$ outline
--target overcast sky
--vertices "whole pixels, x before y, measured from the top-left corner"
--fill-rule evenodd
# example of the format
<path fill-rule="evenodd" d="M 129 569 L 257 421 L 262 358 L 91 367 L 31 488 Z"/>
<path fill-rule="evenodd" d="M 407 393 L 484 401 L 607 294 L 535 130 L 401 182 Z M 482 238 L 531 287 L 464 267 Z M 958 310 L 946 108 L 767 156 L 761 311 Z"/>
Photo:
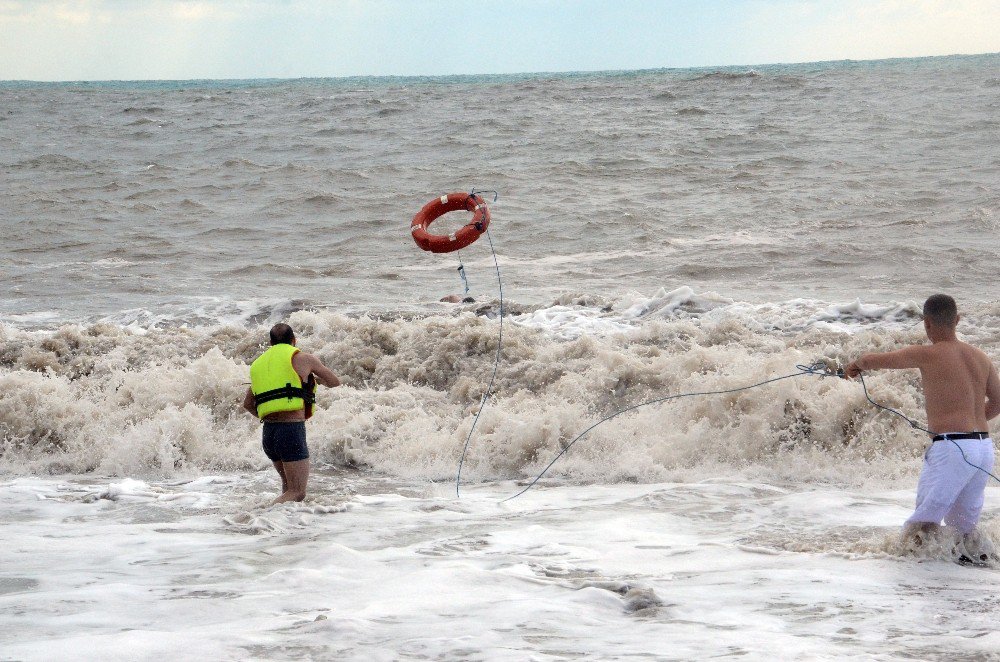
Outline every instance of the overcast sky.
<path fill-rule="evenodd" d="M 756 64 L 1000 52 L 1000 0 L 203 0 L 0 0 L 0 79 L 63 80 L 312 77 L 363 75 L 421 75 L 603 70 Z"/>

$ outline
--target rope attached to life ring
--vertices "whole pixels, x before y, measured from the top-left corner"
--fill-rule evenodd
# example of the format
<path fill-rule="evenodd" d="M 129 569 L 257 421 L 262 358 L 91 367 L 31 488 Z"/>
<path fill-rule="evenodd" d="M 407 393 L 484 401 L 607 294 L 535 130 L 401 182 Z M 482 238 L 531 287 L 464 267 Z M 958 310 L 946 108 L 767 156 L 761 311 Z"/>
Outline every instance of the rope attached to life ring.
<path fill-rule="evenodd" d="M 476 415 L 465 441 L 457 469 L 455 486 L 456 492 L 456 497 L 460 498 L 460 490 L 461 474 L 472 436 L 484 408 L 492 392 L 493 385 L 495 380 L 501 355 L 503 339 L 503 327 L 504 305 L 502 279 L 497 256 L 488 226 L 484 231 L 488 239 L 495 266 L 497 278 L 499 295 L 499 323 L 498 344 L 492 374 Z M 498 198 L 498 193 L 494 191 L 478 191 L 474 188 L 469 195 L 474 197 L 477 193 L 488 192 L 494 193 L 494 203 Z M 462 269 L 463 278 L 464 280 L 464 269 Z"/>

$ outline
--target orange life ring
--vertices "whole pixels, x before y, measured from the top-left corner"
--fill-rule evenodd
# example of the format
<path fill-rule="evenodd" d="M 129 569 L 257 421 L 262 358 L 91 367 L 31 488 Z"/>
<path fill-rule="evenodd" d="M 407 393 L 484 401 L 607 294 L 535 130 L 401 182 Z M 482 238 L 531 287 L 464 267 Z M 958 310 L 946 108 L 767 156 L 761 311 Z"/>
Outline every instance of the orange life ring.
<path fill-rule="evenodd" d="M 480 196 L 463 192 L 443 195 L 427 203 L 414 217 L 411 223 L 411 233 L 415 242 L 421 249 L 435 253 L 445 253 L 461 249 L 471 244 L 485 232 L 490 222 L 490 212 L 486 203 Z M 471 221 L 456 232 L 449 235 L 429 234 L 428 229 L 431 223 L 446 213 L 465 209 L 474 213 Z"/>

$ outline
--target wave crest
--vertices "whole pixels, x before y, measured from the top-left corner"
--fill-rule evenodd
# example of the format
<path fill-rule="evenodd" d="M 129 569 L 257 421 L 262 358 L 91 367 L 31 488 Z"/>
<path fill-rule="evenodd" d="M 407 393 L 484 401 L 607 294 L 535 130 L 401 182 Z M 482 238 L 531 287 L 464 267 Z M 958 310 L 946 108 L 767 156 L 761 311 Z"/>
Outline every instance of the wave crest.
<path fill-rule="evenodd" d="M 37 332 L 0 327 L 0 468 L 9 471 L 88 472 L 158 476 L 265 467 L 256 421 L 239 408 L 248 380 L 248 365 L 265 347 L 266 327 L 137 328 L 102 324 Z M 494 395 L 481 418 L 466 461 L 469 480 L 531 477 L 584 428 L 620 409 L 672 394 L 734 388 L 795 371 L 795 365 L 821 358 L 845 361 L 867 350 L 920 339 L 912 326 L 857 327 L 849 332 L 821 320 L 801 327 L 775 325 L 759 317 L 767 311 L 683 289 L 600 308 L 573 305 L 574 296 L 550 308 L 618 320 L 619 329 L 568 338 L 529 323 L 539 311 L 508 320 Z M 552 470 L 552 476 L 583 481 L 701 480 L 720 472 L 747 472 L 768 480 L 842 481 L 854 484 L 913 476 L 925 441 L 902 422 L 871 409 L 857 384 L 841 380 L 800 377 L 738 393 L 688 398 L 648 406 L 610 420 L 581 440 Z M 409 478 L 450 479 L 493 366 L 497 343 L 497 320 L 465 309 L 453 313 L 379 319 L 300 309 L 289 317 L 304 350 L 315 353 L 344 379 L 344 388 L 320 390 L 316 415 L 309 425 L 310 448 L 317 460 L 365 467 Z M 868 384 L 875 398 L 919 417 L 922 404 L 916 376 L 897 371 L 872 378 Z M 849 317 L 877 312 L 846 305 L 840 314 Z M 891 320 L 894 307 L 879 313 Z"/>

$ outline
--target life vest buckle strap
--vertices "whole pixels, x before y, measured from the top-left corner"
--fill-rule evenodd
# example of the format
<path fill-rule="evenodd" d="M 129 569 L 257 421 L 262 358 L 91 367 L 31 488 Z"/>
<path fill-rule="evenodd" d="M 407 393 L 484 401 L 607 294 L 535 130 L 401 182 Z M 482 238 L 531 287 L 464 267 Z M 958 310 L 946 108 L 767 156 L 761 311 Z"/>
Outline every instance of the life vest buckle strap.
<path fill-rule="evenodd" d="M 262 392 L 254 395 L 255 405 L 259 407 L 262 404 L 276 400 L 283 399 L 290 399 L 299 398 L 303 399 L 306 404 L 315 404 L 315 394 L 310 390 L 304 388 L 294 387 L 288 382 L 284 387 Z"/>

